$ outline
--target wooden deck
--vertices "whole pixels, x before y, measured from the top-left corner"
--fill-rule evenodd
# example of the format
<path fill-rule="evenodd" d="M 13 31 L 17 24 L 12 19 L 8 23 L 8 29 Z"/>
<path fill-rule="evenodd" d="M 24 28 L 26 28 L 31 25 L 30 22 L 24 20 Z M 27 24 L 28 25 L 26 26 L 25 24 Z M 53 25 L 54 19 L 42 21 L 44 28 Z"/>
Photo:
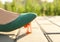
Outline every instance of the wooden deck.
<path fill-rule="evenodd" d="M 26 31 L 25 30 L 23 27 L 20 29 L 20 34 L 19 37 L 17 38 L 17 42 L 60 42 L 60 16 L 53 16 L 51 17 L 50 15 L 49 17 L 43 16 L 43 17 L 38 17 L 34 21 L 32 21 L 32 25 L 31 26 L 32 26 L 32 33 L 27 35 L 25 34 Z M 0 36 L 0 42 L 3 40 L 5 40 L 6 42 L 9 42 L 7 40 L 5 40 L 6 37 Z M 13 34 L 14 33 L 16 34 L 16 31 L 15 32 L 11 32 Z M 12 41 L 10 40 L 10 42 L 13 42 L 13 40 Z M 1 40 L 1 38 L 3 39 Z M 11 39 L 9 38 L 9 39 Z"/>

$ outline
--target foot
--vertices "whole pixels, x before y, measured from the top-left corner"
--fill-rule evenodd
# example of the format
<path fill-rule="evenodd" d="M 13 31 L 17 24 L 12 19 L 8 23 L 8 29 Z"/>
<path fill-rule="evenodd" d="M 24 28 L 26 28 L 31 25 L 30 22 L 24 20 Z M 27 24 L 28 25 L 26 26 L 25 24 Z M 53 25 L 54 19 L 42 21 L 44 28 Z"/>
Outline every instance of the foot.
<path fill-rule="evenodd" d="M 31 32 L 26 32 L 26 34 L 29 34 L 33 32 Z"/>

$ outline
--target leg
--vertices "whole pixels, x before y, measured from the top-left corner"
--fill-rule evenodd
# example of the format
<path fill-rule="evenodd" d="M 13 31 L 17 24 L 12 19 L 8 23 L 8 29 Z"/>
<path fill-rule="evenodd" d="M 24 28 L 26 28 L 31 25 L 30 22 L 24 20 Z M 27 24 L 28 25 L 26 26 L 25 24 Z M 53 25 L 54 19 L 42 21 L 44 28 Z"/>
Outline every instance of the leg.
<path fill-rule="evenodd" d="M 26 30 L 26 34 L 28 34 L 32 32 L 31 23 L 26 24 L 24 27 L 24 28 L 28 29 Z"/>

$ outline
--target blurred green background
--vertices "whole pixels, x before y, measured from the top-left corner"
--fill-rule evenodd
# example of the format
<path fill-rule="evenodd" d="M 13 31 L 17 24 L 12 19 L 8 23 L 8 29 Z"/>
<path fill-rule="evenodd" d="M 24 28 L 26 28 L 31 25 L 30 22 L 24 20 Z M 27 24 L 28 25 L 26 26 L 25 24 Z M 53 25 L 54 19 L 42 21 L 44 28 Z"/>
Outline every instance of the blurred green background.
<path fill-rule="evenodd" d="M 53 2 L 49 2 L 45 0 L 46 1 L 40 0 L 12 0 L 12 2 L 5 2 L 5 4 L 3 4 L 0 0 L 0 8 L 6 9 L 6 10 L 14 12 L 21 13 L 32 12 L 37 13 L 38 16 L 59 16 L 60 14 L 60 0 L 54 0 Z"/>

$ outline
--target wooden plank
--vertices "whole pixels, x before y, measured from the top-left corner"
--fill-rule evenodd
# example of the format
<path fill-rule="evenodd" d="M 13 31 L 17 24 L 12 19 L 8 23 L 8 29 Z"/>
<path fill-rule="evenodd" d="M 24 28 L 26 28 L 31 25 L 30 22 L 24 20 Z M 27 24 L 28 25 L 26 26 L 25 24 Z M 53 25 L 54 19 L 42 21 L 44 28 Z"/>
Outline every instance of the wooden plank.
<path fill-rule="evenodd" d="M 60 42 L 60 34 L 56 35 L 58 34 L 53 34 L 55 35 L 49 35 L 49 36 L 53 41 L 54 42 Z"/>
<path fill-rule="evenodd" d="M 38 23 L 39 23 L 46 32 L 51 32 L 49 33 L 54 32 L 60 32 L 60 27 L 57 26 L 53 24 L 49 21 L 45 19 L 43 18 L 45 17 L 41 17 L 41 20 L 37 18 Z M 40 18 L 40 17 L 39 16 L 39 18 Z"/>
<path fill-rule="evenodd" d="M 48 17 L 47 17 L 49 20 L 58 25 L 59 25 L 60 28 L 60 16 L 55 16 L 50 18 Z"/>

